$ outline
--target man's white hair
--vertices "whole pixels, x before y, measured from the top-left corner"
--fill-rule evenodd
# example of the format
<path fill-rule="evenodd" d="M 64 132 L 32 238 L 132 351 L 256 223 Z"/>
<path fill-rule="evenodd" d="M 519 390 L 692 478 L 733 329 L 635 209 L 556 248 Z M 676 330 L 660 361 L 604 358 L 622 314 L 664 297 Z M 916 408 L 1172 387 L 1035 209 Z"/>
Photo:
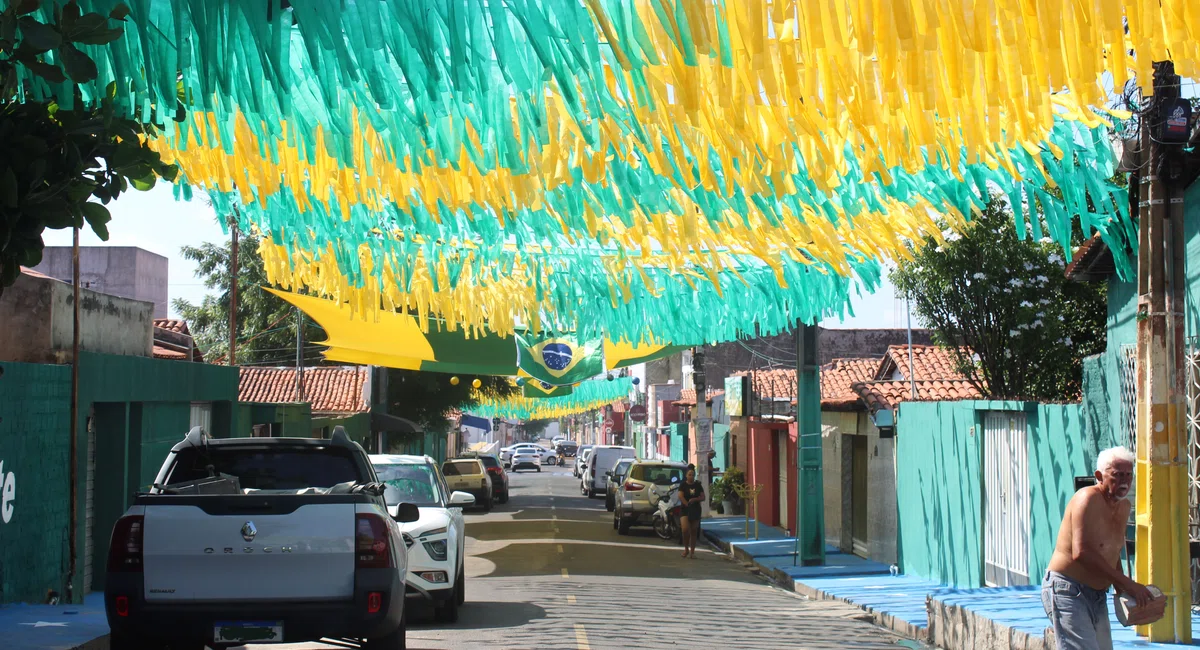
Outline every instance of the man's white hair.
<path fill-rule="evenodd" d="M 1115 462 L 1127 462 L 1131 464 L 1136 464 L 1136 456 L 1132 451 L 1123 446 L 1118 446 L 1101 451 L 1097 457 L 1096 466 L 1096 471 L 1103 473 L 1109 469 Z"/>

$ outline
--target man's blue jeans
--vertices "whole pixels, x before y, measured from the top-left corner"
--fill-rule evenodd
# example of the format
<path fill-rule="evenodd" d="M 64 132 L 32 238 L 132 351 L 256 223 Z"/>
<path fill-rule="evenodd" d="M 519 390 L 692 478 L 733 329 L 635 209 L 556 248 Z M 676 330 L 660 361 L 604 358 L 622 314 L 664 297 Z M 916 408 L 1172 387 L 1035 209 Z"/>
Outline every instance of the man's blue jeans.
<path fill-rule="evenodd" d="M 1056 572 L 1047 572 L 1042 588 L 1042 601 L 1053 628 L 1057 650 L 1113 650 L 1108 607 L 1108 592 L 1097 590 Z"/>

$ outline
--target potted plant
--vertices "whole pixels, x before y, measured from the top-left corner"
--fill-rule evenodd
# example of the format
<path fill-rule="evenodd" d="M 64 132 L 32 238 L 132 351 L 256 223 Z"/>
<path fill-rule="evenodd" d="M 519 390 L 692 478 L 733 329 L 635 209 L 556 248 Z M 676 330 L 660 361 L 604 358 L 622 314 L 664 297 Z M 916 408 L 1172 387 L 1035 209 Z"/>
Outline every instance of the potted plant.
<path fill-rule="evenodd" d="M 721 478 L 712 485 L 713 499 L 720 502 L 723 514 L 739 514 L 741 503 L 741 499 L 736 490 L 740 486 L 745 485 L 745 475 L 738 467 L 729 467 Z"/>

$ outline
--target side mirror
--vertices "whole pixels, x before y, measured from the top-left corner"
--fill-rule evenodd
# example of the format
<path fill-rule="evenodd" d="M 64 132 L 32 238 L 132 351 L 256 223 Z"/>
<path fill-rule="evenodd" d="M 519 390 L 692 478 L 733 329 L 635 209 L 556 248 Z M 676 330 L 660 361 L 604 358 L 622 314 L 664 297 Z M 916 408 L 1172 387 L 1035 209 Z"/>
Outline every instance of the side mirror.
<path fill-rule="evenodd" d="M 459 491 L 455 491 L 451 493 L 450 502 L 450 506 L 455 507 L 461 507 L 474 505 L 476 501 L 475 497 L 470 493 Z"/>
<path fill-rule="evenodd" d="M 613 475 L 611 471 L 606 471 L 605 474 L 606 477 L 611 478 Z"/>
<path fill-rule="evenodd" d="M 421 517 L 417 506 L 410 503 L 400 503 L 397 507 L 396 513 L 393 517 L 394 520 L 401 523 L 408 523 L 416 521 Z"/>

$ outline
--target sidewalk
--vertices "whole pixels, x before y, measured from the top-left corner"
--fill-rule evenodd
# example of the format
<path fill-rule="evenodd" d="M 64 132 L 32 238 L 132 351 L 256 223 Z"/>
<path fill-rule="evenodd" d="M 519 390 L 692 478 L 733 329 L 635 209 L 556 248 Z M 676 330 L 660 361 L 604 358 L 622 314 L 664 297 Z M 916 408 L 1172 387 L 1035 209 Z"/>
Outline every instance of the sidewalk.
<path fill-rule="evenodd" d="M 858 606 L 872 616 L 876 623 L 909 637 L 949 650 L 973 650 L 977 648 L 1027 650 L 1054 650 L 1045 640 L 1047 621 L 1042 605 L 1039 586 L 1003 588 L 960 589 L 906 575 L 892 576 L 887 565 L 843 553 L 827 545 L 825 566 L 794 566 L 796 539 L 771 526 L 759 525 L 759 540 L 754 539 L 754 521 L 750 521 L 750 540 L 744 536 L 744 516 L 717 517 L 702 521 L 702 530 L 706 538 L 738 560 L 753 564 L 779 584 L 814 599 L 839 600 Z M 1147 642 L 1119 624 L 1113 615 L 1112 624 L 1115 650 L 1142 648 L 1175 649 L 1185 646 Z M 1200 632 L 1200 616 L 1193 616 L 1193 629 Z"/>
<path fill-rule="evenodd" d="M 107 650 L 108 627 L 103 604 L 103 593 L 88 594 L 82 605 L 7 605 L 0 608 L 0 639 L 5 650 Z"/>

